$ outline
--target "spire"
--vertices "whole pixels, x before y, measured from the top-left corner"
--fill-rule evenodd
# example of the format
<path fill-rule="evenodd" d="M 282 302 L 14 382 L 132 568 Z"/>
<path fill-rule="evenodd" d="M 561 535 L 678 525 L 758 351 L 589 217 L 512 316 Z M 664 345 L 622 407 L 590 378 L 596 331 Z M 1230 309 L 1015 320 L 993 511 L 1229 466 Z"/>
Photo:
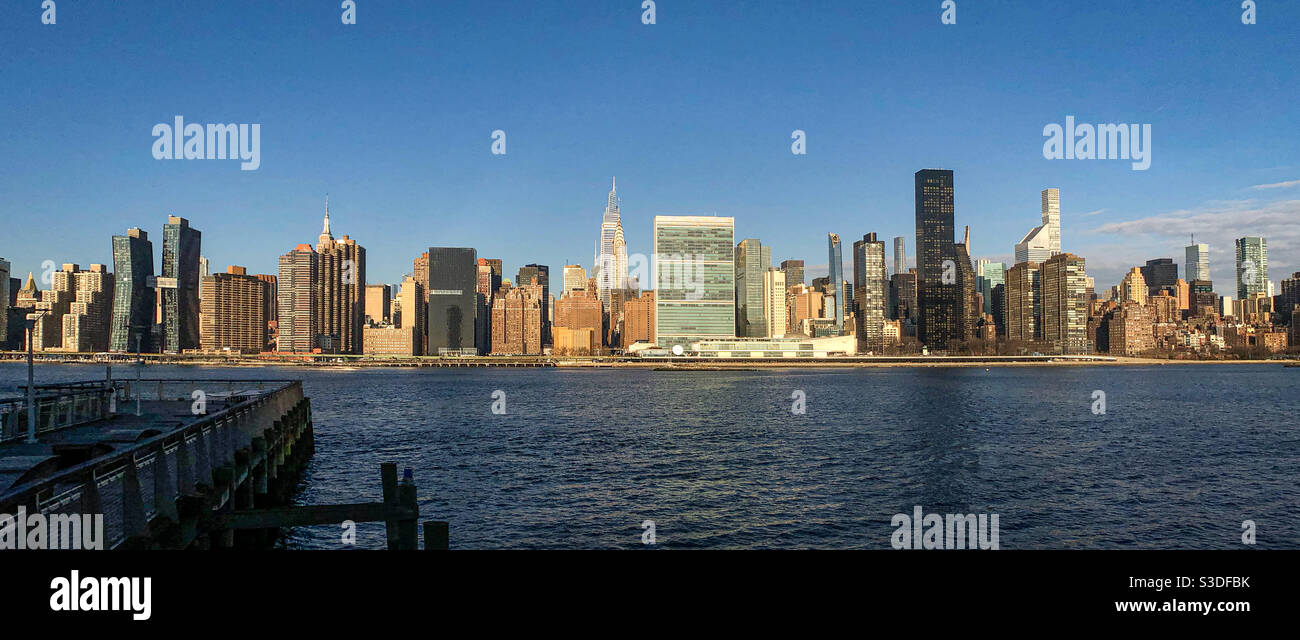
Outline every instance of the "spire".
<path fill-rule="evenodd" d="M 326 194 L 325 201 L 325 212 L 322 231 L 318 238 L 318 251 L 322 247 L 333 244 L 334 240 L 331 231 L 330 224 L 328 200 L 328 194 Z"/>
<path fill-rule="evenodd" d="M 328 198 L 328 194 L 326 194 L 325 199 L 325 209 L 324 222 L 323 226 L 322 235 L 331 235 L 330 227 L 329 212 Z"/>

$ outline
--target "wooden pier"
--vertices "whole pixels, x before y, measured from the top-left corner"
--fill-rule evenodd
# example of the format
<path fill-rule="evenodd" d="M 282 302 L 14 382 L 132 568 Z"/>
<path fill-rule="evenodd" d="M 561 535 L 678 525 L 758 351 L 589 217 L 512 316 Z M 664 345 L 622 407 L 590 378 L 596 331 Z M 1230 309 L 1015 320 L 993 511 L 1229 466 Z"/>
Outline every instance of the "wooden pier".
<path fill-rule="evenodd" d="M 315 451 L 311 406 L 299 380 L 119 380 L 107 379 L 35 387 L 36 442 L 28 442 L 26 400 L 0 401 L 0 514 L 42 514 L 46 517 L 103 514 L 103 548 L 134 549 L 202 549 L 263 548 L 275 543 L 282 527 L 352 521 L 385 521 L 390 528 L 390 548 L 416 549 L 418 511 L 412 482 L 398 482 L 395 465 L 383 466 L 384 503 L 290 507 L 300 476 Z M 446 523 L 425 523 L 434 547 L 446 548 Z"/>

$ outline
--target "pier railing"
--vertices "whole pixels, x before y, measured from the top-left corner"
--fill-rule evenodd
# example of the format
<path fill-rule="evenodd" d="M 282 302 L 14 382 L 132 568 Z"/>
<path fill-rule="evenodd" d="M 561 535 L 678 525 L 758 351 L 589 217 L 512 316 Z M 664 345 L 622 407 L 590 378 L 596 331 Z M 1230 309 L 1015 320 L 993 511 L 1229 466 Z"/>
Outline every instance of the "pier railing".
<path fill-rule="evenodd" d="M 40 434 L 59 429 L 89 423 L 108 417 L 114 389 L 100 384 L 99 388 L 88 388 L 61 390 L 50 390 L 40 389 L 34 400 L 36 411 L 36 433 Z M 28 406 L 25 398 L 0 400 L 0 442 L 25 438 L 28 433 Z"/>
<path fill-rule="evenodd" d="M 120 403 L 141 395 L 146 399 L 189 400 L 194 389 L 229 398 L 218 411 L 195 417 L 179 428 L 120 447 L 108 454 L 0 492 L 0 514 L 15 514 L 20 506 L 30 514 L 39 512 L 47 515 L 104 514 L 104 548 L 113 548 L 132 537 L 148 535 L 149 523 L 160 515 L 173 522 L 184 521 L 177 512 L 187 498 L 214 488 L 216 471 L 236 460 L 236 451 L 251 449 L 265 450 L 272 459 L 285 453 L 274 448 L 280 444 L 264 442 L 266 429 L 291 413 L 303 424 L 309 424 L 310 413 L 299 381 L 245 380 L 155 380 L 99 382 L 100 388 L 76 389 L 81 383 L 45 386 L 43 398 L 57 398 L 54 408 L 70 401 L 88 403 L 82 395 L 97 396 L 104 411 L 112 393 L 121 393 L 117 412 L 124 413 L 129 409 Z M 25 434 L 25 407 L 21 423 Z"/>

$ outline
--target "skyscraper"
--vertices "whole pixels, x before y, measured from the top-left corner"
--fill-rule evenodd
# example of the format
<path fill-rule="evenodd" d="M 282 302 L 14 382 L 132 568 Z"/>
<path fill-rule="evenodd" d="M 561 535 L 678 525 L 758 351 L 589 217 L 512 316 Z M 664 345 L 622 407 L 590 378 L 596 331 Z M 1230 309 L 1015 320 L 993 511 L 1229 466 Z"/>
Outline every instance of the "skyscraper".
<path fill-rule="evenodd" d="M 568 344 L 568 349 L 582 355 L 597 354 L 603 345 L 605 315 L 601 301 L 585 290 L 565 291 L 555 302 L 555 316 L 552 323 L 552 332 L 557 344 L 557 352 L 562 332 Z M 620 299 L 620 306 L 625 303 Z"/>
<path fill-rule="evenodd" d="M 946 349 L 951 341 L 963 339 L 959 317 L 960 311 L 961 283 L 957 280 L 956 265 L 954 207 L 954 178 L 952 170 L 924 169 L 915 173 L 915 209 L 918 288 L 918 337 L 922 343 L 932 348 Z"/>
<path fill-rule="evenodd" d="M 1185 248 L 1185 275 L 1188 282 L 1199 280 L 1210 281 L 1208 245 L 1203 243 L 1193 243 Z"/>
<path fill-rule="evenodd" d="M 966 226 L 963 241 L 954 245 L 957 285 L 959 289 L 957 297 L 958 339 L 964 341 L 975 337 L 979 321 L 982 316 L 982 309 L 979 300 L 974 270 L 969 251 L 969 243 L 970 227 Z"/>
<path fill-rule="evenodd" d="M 365 316 L 366 250 L 347 235 L 337 240 L 332 235 L 327 197 L 323 226 L 316 247 L 318 260 L 317 281 L 318 294 L 316 328 L 320 335 L 317 346 L 339 353 L 361 353 L 362 331 Z"/>
<path fill-rule="evenodd" d="M 598 254 L 593 269 L 593 275 L 597 278 L 598 296 L 608 312 L 611 302 L 610 290 L 627 288 L 627 254 L 616 188 L 616 179 L 613 179 L 602 220 Z M 527 282 L 516 283 L 519 287 Z"/>
<path fill-rule="evenodd" d="M 1120 302 L 1134 302 L 1142 305 L 1146 305 L 1149 295 L 1149 288 L 1143 275 L 1139 267 L 1133 267 L 1124 277 L 1121 281 L 1119 288 L 1120 296 Z"/>
<path fill-rule="evenodd" d="M 537 278 L 537 282 L 541 287 L 541 294 L 540 299 L 542 307 L 542 315 L 541 319 L 542 325 L 542 338 L 543 344 L 550 344 L 550 326 L 552 320 L 550 310 L 551 295 L 549 285 L 549 265 L 529 264 L 519 269 L 515 284 L 516 288 L 530 285 L 533 278 Z M 608 307 L 609 297 L 601 301 Z M 621 240 L 621 228 L 619 236 Z"/>
<path fill-rule="evenodd" d="M 1240 238 L 1235 241 L 1236 255 L 1237 299 L 1245 299 L 1256 293 L 1268 294 L 1268 268 L 1266 239 L 1262 237 L 1247 237 Z"/>
<path fill-rule="evenodd" d="M 1041 265 L 1041 280 L 1043 327 L 1043 340 L 1050 343 L 1057 352 L 1068 354 L 1085 354 L 1092 351 L 1087 339 L 1088 301 L 1084 258 L 1068 253 L 1059 253 Z"/>
<path fill-rule="evenodd" d="M 784 336 L 787 332 L 788 313 L 787 304 L 787 290 L 785 276 L 786 272 L 778 268 L 769 268 L 763 275 L 763 310 L 767 331 L 766 337 L 778 338 Z"/>
<path fill-rule="evenodd" d="M 758 239 L 751 238 L 740 241 L 735 248 L 736 337 L 765 337 L 769 335 L 765 315 L 764 278 L 771 265 L 771 247 L 762 245 Z"/>
<path fill-rule="evenodd" d="M 690 216 L 656 216 L 654 220 L 654 236 L 656 295 L 655 332 L 658 346 L 670 349 L 677 345 L 687 349 L 694 340 L 735 337 L 734 219 L 730 217 Z"/>
<path fill-rule="evenodd" d="M 412 276 L 406 276 L 402 281 L 398 295 L 398 307 L 403 310 L 399 317 L 400 321 L 395 323 L 399 328 L 412 331 L 412 347 L 413 355 L 424 355 L 428 325 L 426 316 L 428 308 L 428 296 L 423 286 Z"/>
<path fill-rule="evenodd" d="M 1041 221 L 1043 226 L 1047 228 L 1050 255 L 1056 255 L 1061 253 L 1061 227 L 1059 195 L 1059 188 L 1048 188 L 1041 191 Z"/>
<path fill-rule="evenodd" d="M 840 238 L 836 233 L 828 233 L 828 258 L 829 272 L 828 276 L 834 296 L 834 315 L 836 335 L 843 335 L 845 308 L 845 302 L 842 284 L 843 278 L 842 250 Z"/>
<path fill-rule="evenodd" d="M 386 284 L 375 284 L 365 286 L 365 302 L 364 306 L 367 322 L 375 324 L 385 323 L 390 320 L 391 294 L 391 287 Z"/>
<path fill-rule="evenodd" d="M 1005 282 L 1005 273 L 1006 267 L 1005 263 L 995 263 L 985 259 L 979 259 L 976 266 L 976 288 L 983 298 L 983 314 L 994 314 L 994 307 L 992 301 L 992 291 L 994 287 Z"/>
<path fill-rule="evenodd" d="M 1013 265 L 1005 274 L 1005 310 L 1004 314 L 1006 329 L 1005 333 L 1009 341 L 1034 342 L 1042 339 L 1042 293 L 1040 273 L 1040 264 L 1032 262 L 1024 262 Z"/>
<path fill-rule="evenodd" d="M 316 349 L 318 294 L 316 283 L 318 279 L 318 257 L 312 246 L 304 243 L 279 258 L 279 272 L 277 280 L 278 320 L 277 351 L 309 353 Z"/>
<path fill-rule="evenodd" d="M 152 337 L 153 311 L 156 294 L 149 281 L 154 277 L 153 247 L 146 232 L 138 228 L 128 229 L 126 236 L 113 236 L 112 240 L 115 280 L 109 349 L 116 352 L 154 352 Z"/>
<path fill-rule="evenodd" d="M 0 348 L 11 348 L 7 345 L 8 333 L 8 324 L 10 300 L 10 281 L 11 263 L 3 259 L 0 259 Z"/>
<path fill-rule="evenodd" d="M 480 301 L 476 290 L 477 262 L 476 250 L 472 248 L 429 247 L 427 339 L 427 355 L 486 353 L 489 346 L 485 347 L 478 340 Z M 410 313 L 403 302 L 403 314 Z"/>
<path fill-rule="evenodd" d="M 890 277 L 890 289 L 889 312 L 891 319 L 900 320 L 915 319 L 917 314 L 917 276 L 915 270 L 910 270 L 902 273 L 896 273 Z"/>
<path fill-rule="evenodd" d="M 1178 267 L 1172 258 L 1160 258 L 1147 261 L 1145 265 L 1140 270 L 1147 284 L 1150 295 L 1154 294 L 1161 289 L 1169 287 L 1175 287 L 1178 280 Z"/>
<path fill-rule="evenodd" d="M 229 266 L 226 273 L 211 274 L 202 278 L 201 283 L 200 343 L 203 350 L 234 350 L 246 353 L 259 353 L 265 348 L 265 300 L 270 294 L 269 283 L 255 276 L 247 275 L 245 267 Z"/>
<path fill-rule="evenodd" d="M 1033 262 L 1042 263 L 1052 256 L 1060 253 L 1060 222 L 1059 189 L 1050 188 L 1041 191 L 1041 218 L 1040 225 L 1030 230 L 1015 247 L 1015 262 Z"/>
<path fill-rule="evenodd" d="M 885 243 L 877 240 L 877 234 L 873 232 L 863 236 L 862 240 L 853 243 L 855 329 L 858 353 L 874 352 L 879 354 L 886 342 L 884 333 L 886 309 L 889 291 L 885 257 Z"/>
<path fill-rule="evenodd" d="M 622 347 L 626 349 L 638 341 L 655 343 L 655 291 L 645 291 L 637 298 L 628 299 L 624 305 L 624 326 L 621 338 Z"/>
<path fill-rule="evenodd" d="M 69 303 L 67 312 L 62 318 L 62 350 L 73 352 L 96 352 L 108 350 L 114 283 L 112 275 L 104 264 L 91 264 L 88 270 L 74 273 L 74 299 Z"/>
<path fill-rule="evenodd" d="M 893 259 L 894 269 L 893 274 L 907 273 L 906 260 L 905 237 L 901 236 L 893 237 Z"/>
<path fill-rule="evenodd" d="M 164 229 L 162 263 L 162 278 L 157 281 L 162 294 L 163 351 L 167 353 L 180 353 L 185 350 L 199 348 L 199 263 L 201 244 L 201 232 L 189 226 L 188 219 L 170 215 Z"/>
<path fill-rule="evenodd" d="M 562 272 L 562 289 L 561 294 L 570 291 L 586 291 L 588 277 L 584 268 L 579 265 L 564 265 Z"/>
<path fill-rule="evenodd" d="M 517 355 L 536 355 L 542 353 L 542 309 L 545 305 L 541 285 L 537 283 L 535 277 L 530 277 L 528 284 L 515 287 L 495 298 L 492 310 L 491 350 L 492 354 Z"/>
<path fill-rule="evenodd" d="M 783 261 L 779 267 L 784 271 L 787 290 L 791 287 L 797 284 L 805 284 L 804 260 L 797 260 L 791 259 Z"/>

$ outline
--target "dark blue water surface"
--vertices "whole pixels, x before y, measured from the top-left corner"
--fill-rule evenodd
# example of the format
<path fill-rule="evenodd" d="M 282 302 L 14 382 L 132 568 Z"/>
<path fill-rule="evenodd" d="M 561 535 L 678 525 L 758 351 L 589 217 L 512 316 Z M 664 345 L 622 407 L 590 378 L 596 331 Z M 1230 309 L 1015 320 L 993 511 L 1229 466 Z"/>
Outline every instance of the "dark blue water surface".
<path fill-rule="evenodd" d="M 317 449 L 297 498 L 302 505 L 380 500 L 379 464 L 389 460 L 414 469 L 422 519 L 448 520 L 453 548 L 642 548 L 642 521 L 654 520 L 657 548 L 890 548 L 891 518 L 920 504 L 927 513 L 997 513 L 1001 548 L 1241 548 L 1242 521 L 1255 521 L 1258 547 L 1300 548 L 1300 370 L 1273 365 L 1173 365 L 1165 366 L 801 369 L 719 372 L 564 369 L 348 369 L 150 366 L 145 378 L 301 378 L 312 402 Z M 338 526 L 295 528 L 283 543 L 292 548 L 344 549 Z M 46 365 L 37 368 L 40 381 L 101 378 L 102 366 Z M 382 524 L 359 524 L 356 548 L 384 547 Z M 22 364 L 2 363 L 0 386 L 7 390 L 26 379 Z M 495 390 L 505 391 L 506 415 L 492 414 Z M 1094 415 L 1093 391 L 1105 391 L 1106 413 Z M 795 390 L 806 396 L 806 414 L 792 414 Z"/>

